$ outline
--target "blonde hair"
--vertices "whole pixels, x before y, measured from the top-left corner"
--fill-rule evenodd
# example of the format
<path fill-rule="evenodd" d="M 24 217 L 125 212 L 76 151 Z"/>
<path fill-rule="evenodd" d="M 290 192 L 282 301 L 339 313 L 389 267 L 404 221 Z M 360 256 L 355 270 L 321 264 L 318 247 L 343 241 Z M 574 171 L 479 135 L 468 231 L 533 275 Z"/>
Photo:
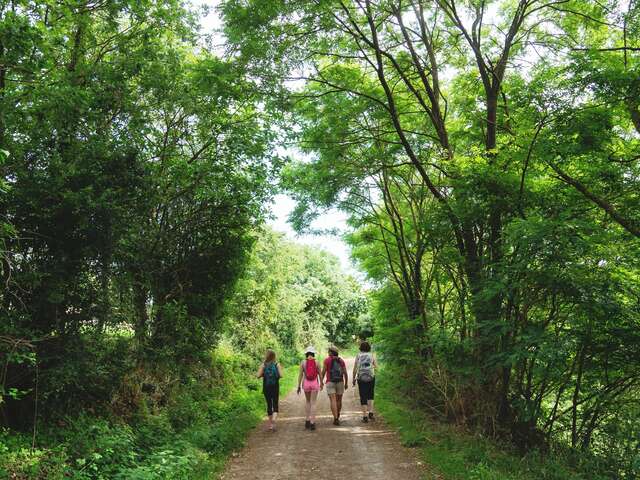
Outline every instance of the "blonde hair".
<path fill-rule="evenodd" d="M 276 358 L 276 352 L 270 349 L 267 349 L 264 363 L 270 363 L 275 362 Z"/>

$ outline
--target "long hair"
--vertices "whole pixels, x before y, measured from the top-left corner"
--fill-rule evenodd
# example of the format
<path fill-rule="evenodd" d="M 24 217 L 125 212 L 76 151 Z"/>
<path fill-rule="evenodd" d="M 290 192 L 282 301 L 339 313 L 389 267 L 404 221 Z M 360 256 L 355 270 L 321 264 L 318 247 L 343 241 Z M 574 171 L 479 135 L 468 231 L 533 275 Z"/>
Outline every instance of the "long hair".
<path fill-rule="evenodd" d="M 265 364 L 270 363 L 272 363 L 276 361 L 276 354 L 273 350 L 269 349 L 267 349 L 264 362 Z"/>

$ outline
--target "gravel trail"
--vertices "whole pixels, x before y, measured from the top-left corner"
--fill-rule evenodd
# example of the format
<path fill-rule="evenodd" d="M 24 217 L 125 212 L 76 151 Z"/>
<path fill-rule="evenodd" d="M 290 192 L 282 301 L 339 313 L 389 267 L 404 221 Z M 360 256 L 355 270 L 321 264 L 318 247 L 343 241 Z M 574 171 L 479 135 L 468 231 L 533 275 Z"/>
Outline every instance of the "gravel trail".
<path fill-rule="evenodd" d="M 309 431 L 304 429 L 304 394 L 297 395 L 295 390 L 280 401 L 280 415 L 278 419 L 276 432 L 267 431 L 265 421 L 252 432 L 245 447 L 231 458 L 221 478 L 225 480 L 298 480 L 302 478 L 316 479 L 417 480 L 426 477 L 426 471 L 415 455 L 413 451 L 402 446 L 396 433 L 386 426 L 376 413 L 376 420 L 366 424 L 361 422 L 359 402 L 356 396 L 358 390 L 350 385 L 343 398 L 343 407 L 340 426 L 333 426 L 328 396 L 323 389 L 318 396 L 316 431 Z M 350 377 L 353 367 L 353 359 L 348 359 L 347 366 Z"/>

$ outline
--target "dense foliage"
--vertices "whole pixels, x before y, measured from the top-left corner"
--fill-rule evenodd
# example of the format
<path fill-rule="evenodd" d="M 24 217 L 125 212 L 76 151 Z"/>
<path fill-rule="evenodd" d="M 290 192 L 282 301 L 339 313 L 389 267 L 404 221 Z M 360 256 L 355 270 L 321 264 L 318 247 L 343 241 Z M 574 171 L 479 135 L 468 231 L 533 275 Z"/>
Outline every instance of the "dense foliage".
<path fill-rule="evenodd" d="M 255 383 L 244 380 L 258 360 L 226 347 L 215 348 L 224 326 L 224 306 L 244 269 L 264 215 L 278 164 L 271 150 L 273 137 L 255 87 L 236 63 L 218 58 L 203 47 L 195 17 L 178 1 L 70 2 L 37 2 L 17 0 L 0 4 L 0 424 L 24 431 L 0 431 L 0 477 L 19 478 L 165 478 L 209 476 L 219 456 L 237 445 L 246 429 L 260 419 L 261 404 Z"/>
<path fill-rule="evenodd" d="M 630 478 L 638 474 L 640 383 L 639 223 L 640 159 L 639 69 L 640 5 L 634 1 L 465 1 L 375 0 L 296 2 L 227 0 L 224 4 L 227 34 L 241 60 L 283 104 L 296 127 L 291 134 L 309 157 L 286 168 L 285 181 L 299 202 L 293 220 L 303 230 L 322 209 L 337 206 L 350 214 L 354 255 L 376 284 L 377 340 L 413 376 L 425 403 L 445 418 L 508 438 L 524 449 L 563 445 L 598 458 L 606 476 Z"/>
<path fill-rule="evenodd" d="M 257 382 L 246 380 L 266 347 L 276 348 L 286 363 L 295 361 L 304 343 L 341 342 L 372 335 L 371 315 L 375 316 L 375 340 L 397 379 L 429 414 L 503 439 L 522 451 L 561 452 L 595 478 L 635 478 L 640 473 L 640 4 L 635 0 L 323 0 L 319 1 L 231 0 L 221 1 L 227 56 L 214 55 L 193 11 L 177 0 L 63 1 L 0 0 L 0 425 L 0 476 L 19 478 L 206 478 L 219 467 L 219 460 L 258 417 Z M 298 202 L 291 220 L 301 232 L 324 210 L 336 207 L 348 213 L 352 251 L 373 288 L 368 296 L 331 254 L 291 243 L 263 226 L 275 186 L 285 188 Z M 294 144 L 304 155 L 285 164 L 277 153 Z"/>
<path fill-rule="evenodd" d="M 221 329 L 222 304 L 231 290 L 253 242 L 253 230 L 262 221 L 274 166 L 270 159 L 271 134 L 265 129 L 252 88 L 240 68 L 199 48 L 196 19 L 177 2 L 98 2 L 58 3 L 28 2 L 0 3 L 0 92 L 0 145 L 9 153 L 1 169 L 11 191 L 2 198 L 2 217 L 14 226 L 15 234 L 5 239 L 0 320 L 5 347 L 13 356 L 26 348 L 37 353 L 40 397 L 45 411 L 55 406 L 61 410 L 108 397 L 108 389 L 118 388 L 116 376 L 126 362 L 166 361 L 187 364 L 206 352 Z M 23 363 L 6 370 L 1 384 L 21 391 L 34 389 L 36 366 Z M 2 405 L 4 421 L 15 425 L 33 420 L 22 408 L 27 402 L 8 402 Z M 110 340 L 114 331 L 134 333 L 135 345 Z M 112 375 L 110 382 L 95 383 Z M 25 338 L 30 345 L 16 343 Z"/>
<path fill-rule="evenodd" d="M 58 480 L 72 478 L 77 479 L 168 480 L 177 478 L 204 479 L 216 478 L 230 453 L 242 443 L 247 432 L 262 419 L 264 412 L 264 400 L 257 380 L 251 376 L 257 361 L 231 349 L 228 344 L 223 343 L 182 382 L 176 382 L 171 377 L 172 371 L 167 369 L 164 383 L 155 385 L 157 391 L 149 392 L 132 418 L 96 416 L 92 409 L 81 413 L 71 412 L 41 426 L 37 436 L 36 447 L 32 448 L 32 435 L 8 430 L 0 430 L 0 478 Z M 295 369 L 287 369 L 282 387 L 285 391 L 293 386 Z M 167 400 L 160 408 L 153 401 L 162 396 Z"/>

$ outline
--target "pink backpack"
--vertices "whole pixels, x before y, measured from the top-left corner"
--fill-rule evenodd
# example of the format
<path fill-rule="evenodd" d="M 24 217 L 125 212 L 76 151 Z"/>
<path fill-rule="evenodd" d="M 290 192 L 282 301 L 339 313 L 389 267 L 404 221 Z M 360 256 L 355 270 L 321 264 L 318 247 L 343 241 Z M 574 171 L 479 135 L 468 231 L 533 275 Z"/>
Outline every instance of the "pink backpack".
<path fill-rule="evenodd" d="M 315 359 L 307 359 L 305 363 L 305 373 L 306 379 L 312 381 L 316 379 L 318 375 L 318 368 Z"/>

